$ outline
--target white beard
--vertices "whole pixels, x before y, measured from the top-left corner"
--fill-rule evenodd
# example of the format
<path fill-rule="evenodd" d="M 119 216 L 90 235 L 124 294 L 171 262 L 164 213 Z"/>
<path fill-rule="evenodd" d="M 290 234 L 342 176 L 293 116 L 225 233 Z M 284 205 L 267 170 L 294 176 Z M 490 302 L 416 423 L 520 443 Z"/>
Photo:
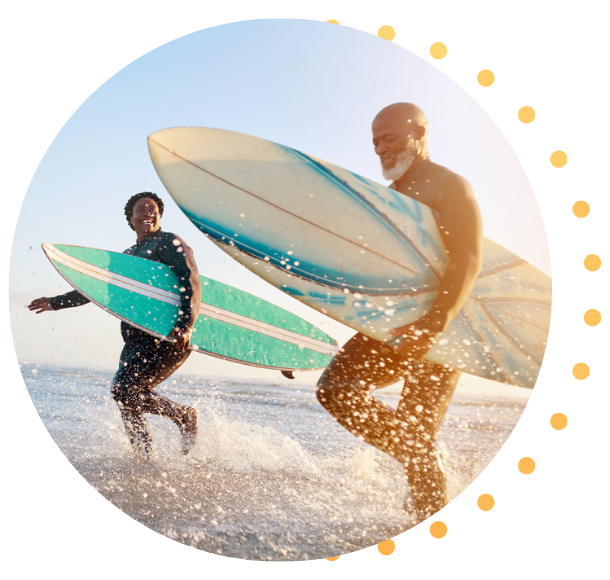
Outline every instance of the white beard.
<path fill-rule="evenodd" d="M 416 157 L 416 149 L 413 142 L 411 140 L 407 145 L 404 151 L 403 151 L 396 156 L 396 160 L 393 166 L 389 168 L 385 168 L 382 164 L 382 174 L 385 179 L 392 181 L 396 181 L 402 177 L 411 167 Z"/>

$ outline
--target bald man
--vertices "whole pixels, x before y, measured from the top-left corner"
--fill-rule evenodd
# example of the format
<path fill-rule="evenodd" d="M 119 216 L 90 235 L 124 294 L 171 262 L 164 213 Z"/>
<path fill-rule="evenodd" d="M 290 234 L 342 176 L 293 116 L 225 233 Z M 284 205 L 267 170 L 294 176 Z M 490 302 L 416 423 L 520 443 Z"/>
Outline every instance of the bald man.
<path fill-rule="evenodd" d="M 428 153 L 428 123 L 422 111 L 411 103 L 396 103 L 381 110 L 372 122 L 374 151 L 379 156 L 384 177 L 392 181 L 391 188 L 432 208 L 449 260 L 447 268 L 439 283 L 439 294 L 429 312 L 414 323 L 392 330 L 393 335 L 404 337 L 404 342 L 396 348 L 358 333 L 344 346 L 325 371 L 318 384 L 317 396 L 321 404 L 344 427 L 359 438 L 388 454 L 403 465 L 410 488 L 416 521 L 421 522 L 447 504 L 447 483 L 444 467 L 435 444 L 440 426 L 452 398 L 460 373 L 451 368 L 430 362 L 422 358 L 458 313 L 471 292 L 481 267 L 482 223 L 479 209 L 470 184 L 462 177 L 430 161 Z M 374 390 L 390 385 L 404 379 L 403 390 L 396 412 L 370 396 Z M 406 501 L 404 511 L 412 513 L 411 507 Z"/>

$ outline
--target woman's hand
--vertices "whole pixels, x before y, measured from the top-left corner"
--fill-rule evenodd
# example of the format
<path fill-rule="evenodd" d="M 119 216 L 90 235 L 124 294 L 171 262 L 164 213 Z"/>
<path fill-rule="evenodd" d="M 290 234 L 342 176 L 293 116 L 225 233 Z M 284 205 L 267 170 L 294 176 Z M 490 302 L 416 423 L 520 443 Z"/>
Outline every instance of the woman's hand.
<path fill-rule="evenodd" d="M 169 337 L 176 345 L 183 350 L 186 350 L 190 345 L 191 332 L 182 329 L 178 327 L 175 327 L 170 334 Z"/>
<path fill-rule="evenodd" d="M 35 311 L 37 315 L 42 312 L 49 311 L 53 310 L 50 299 L 46 297 L 42 297 L 32 301 L 28 306 L 29 311 Z"/>

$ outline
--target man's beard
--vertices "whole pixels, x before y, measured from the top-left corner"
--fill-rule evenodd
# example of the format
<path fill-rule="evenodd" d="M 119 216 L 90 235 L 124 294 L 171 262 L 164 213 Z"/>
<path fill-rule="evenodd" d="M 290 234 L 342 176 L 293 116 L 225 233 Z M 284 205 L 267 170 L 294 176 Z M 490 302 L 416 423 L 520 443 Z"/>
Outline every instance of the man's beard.
<path fill-rule="evenodd" d="M 396 160 L 394 164 L 391 168 L 385 168 L 382 163 L 382 173 L 384 178 L 391 181 L 396 181 L 402 177 L 411 167 L 416 157 L 416 149 L 413 141 L 409 141 L 409 142 L 403 151 L 396 156 Z"/>

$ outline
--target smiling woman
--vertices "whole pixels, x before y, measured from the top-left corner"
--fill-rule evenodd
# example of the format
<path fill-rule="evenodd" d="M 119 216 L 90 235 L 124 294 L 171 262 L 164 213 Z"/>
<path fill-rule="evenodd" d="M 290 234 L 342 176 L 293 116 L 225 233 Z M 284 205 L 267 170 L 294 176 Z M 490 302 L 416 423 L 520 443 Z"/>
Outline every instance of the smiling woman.
<path fill-rule="evenodd" d="M 136 232 L 137 243 L 123 252 L 169 265 L 181 284 L 181 299 L 180 316 L 169 336 L 172 342 L 163 341 L 124 322 L 120 324 L 125 345 L 120 356 L 119 368 L 112 382 L 111 393 L 120 410 L 122 420 L 134 451 L 137 455 L 147 457 L 152 453 L 152 440 L 144 413 L 170 418 L 178 427 L 181 435 L 182 451 L 185 455 L 194 447 L 197 431 L 198 416 L 196 409 L 173 402 L 153 391 L 154 387 L 164 381 L 186 361 L 190 354 L 189 345 L 191 333 L 200 309 L 201 291 L 198 271 L 191 248 L 179 236 L 161 231 L 160 222 L 164 207 L 162 200 L 153 192 L 141 192 L 131 197 L 125 206 L 125 213 L 129 226 Z M 28 308 L 36 313 L 80 306 L 90 301 L 75 289 L 67 294 L 50 298 L 43 297 L 32 301 Z"/>
<path fill-rule="evenodd" d="M 155 194 L 151 192 L 141 192 L 131 197 L 125 206 L 125 213 L 128 224 L 136 232 L 138 242 L 147 235 L 159 229 L 160 225 L 160 220 L 163 215 L 164 209 L 164 205 L 161 199 Z"/>

